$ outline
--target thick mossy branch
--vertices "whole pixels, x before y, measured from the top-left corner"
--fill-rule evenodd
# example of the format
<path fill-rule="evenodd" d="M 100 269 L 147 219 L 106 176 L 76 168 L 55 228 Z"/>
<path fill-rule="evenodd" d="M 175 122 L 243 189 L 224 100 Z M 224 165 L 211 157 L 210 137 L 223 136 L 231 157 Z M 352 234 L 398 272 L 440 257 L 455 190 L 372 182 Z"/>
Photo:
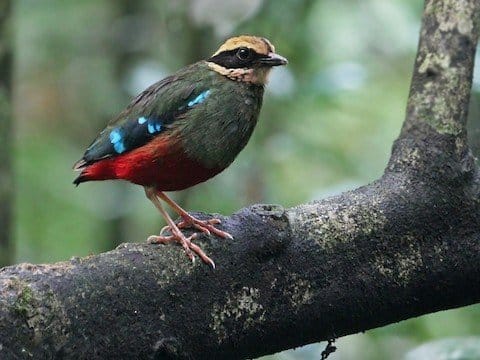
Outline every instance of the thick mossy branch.
<path fill-rule="evenodd" d="M 464 138 L 467 118 L 467 113 L 471 87 L 474 57 L 470 55 L 475 52 L 478 34 L 478 4 L 474 1 L 445 0 L 441 1 L 430 0 L 426 2 L 423 18 L 419 47 L 417 54 L 408 104 L 408 112 L 403 131 L 410 132 L 410 127 L 426 123 L 432 127 L 440 134 L 449 134 Z"/>
<path fill-rule="evenodd" d="M 480 227 L 476 201 L 453 196 L 443 189 L 408 182 L 390 175 L 369 186 L 320 202 L 285 210 L 277 206 L 253 206 L 223 220 L 226 229 L 234 235 L 235 240 L 212 240 L 201 245 L 217 260 L 217 269 L 213 271 L 202 263 L 190 264 L 179 247 L 141 244 L 126 244 L 109 253 L 52 265 L 20 265 L 4 269 L 0 274 L 3 290 L 0 302 L 0 340 L 4 346 L 2 352 L 21 350 L 40 358 L 54 355 L 67 358 L 118 357 L 240 358 L 256 356 L 307 343 L 368 329 L 428 312 L 460 306 L 480 301 Z"/>
<path fill-rule="evenodd" d="M 224 218 L 222 226 L 235 237 L 233 241 L 202 237 L 198 240 L 217 265 L 216 271 L 199 262 L 191 265 L 180 247 L 143 244 L 124 244 L 111 252 L 51 265 L 20 264 L 0 270 L 0 358 L 153 358 L 157 359 L 188 358 L 241 358 L 252 357 L 365 330 L 422 314 L 480 302 L 480 213 L 478 172 L 466 143 L 465 126 L 476 42 L 479 28 L 480 3 L 475 0 L 427 0 L 405 123 L 384 175 L 370 185 L 327 199 L 289 209 L 271 205 L 256 205 Z"/>
<path fill-rule="evenodd" d="M 479 31 L 479 4 L 475 1 L 445 0 L 440 1 L 428 0 L 425 5 L 418 48 L 407 107 L 407 115 L 399 138 L 394 146 L 388 169 L 392 171 L 402 171 L 406 168 L 416 167 L 419 171 L 419 176 L 436 176 L 437 172 L 450 171 L 446 176 L 452 179 L 474 172 L 474 160 L 467 143 L 466 124 L 474 64 L 474 57 Z M 448 169 L 445 162 L 454 167 Z"/>

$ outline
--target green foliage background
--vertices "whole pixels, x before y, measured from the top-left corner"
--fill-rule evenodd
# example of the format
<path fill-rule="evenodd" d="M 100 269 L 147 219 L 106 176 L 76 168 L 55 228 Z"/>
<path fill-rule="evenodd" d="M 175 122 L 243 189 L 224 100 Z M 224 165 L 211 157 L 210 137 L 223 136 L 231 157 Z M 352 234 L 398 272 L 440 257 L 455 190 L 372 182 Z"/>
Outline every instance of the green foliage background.
<path fill-rule="evenodd" d="M 88 183 L 75 189 L 71 183 L 74 177 L 71 167 L 104 124 L 128 103 L 128 99 L 150 84 L 185 65 L 210 55 L 223 40 L 233 34 L 247 33 L 265 36 L 275 44 L 278 52 L 291 60 L 287 68 L 275 70 L 268 88 L 260 122 L 250 143 L 230 168 L 211 181 L 173 196 L 189 209 L 228 214 L 255 202 L 278 203 L 288 206 L 321 198 L 368 183 L 381 175 L 403 120 L 419 30 L 422 5 L 420 0 L 339 0 L 303 1 L 245 0 L 138 1 L 90 0 L 17 0 L 14 7 L 15 51 L 15 142 L 14 157 L 16 181 L 15 232 L 16 261 L 51 262 L 105 251 L 124 241 L 144 241 L 149 234 L 156 233 L 164 223 L 145 197 L 141 188 L 117 182 Z M 408 350 L 425 341 L 444 337 L 480 334 L 480 306 L 472 306 L 426 316 L 338 340 L 339 349 L 331 359 L 401 359 Z M 314 345 L 276 355 L 276 359 L 319 359 L 322 345 Z"/>

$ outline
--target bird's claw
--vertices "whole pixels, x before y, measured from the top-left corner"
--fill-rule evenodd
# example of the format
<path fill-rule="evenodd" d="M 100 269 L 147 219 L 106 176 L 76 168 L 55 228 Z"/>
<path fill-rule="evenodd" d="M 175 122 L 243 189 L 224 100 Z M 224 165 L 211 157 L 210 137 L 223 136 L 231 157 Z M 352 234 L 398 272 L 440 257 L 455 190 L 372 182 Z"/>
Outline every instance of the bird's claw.
<path fill-rule="evenodd" d="M 150 243 L 155 244 L 168 244 L 173 242 L 177 242 L 181 244 L 188 258 L 195 264 L 195 257 L 193 253 L 197 254 L 204 262 L 212 266 L 213 269 L 215 269 L 215 264 L 212 259 L 208 257 L 202 249 L 191 241 L 198 237 L 198 233 L 193 233 L 190 237 L 185 237 L 180 231 L 180 233 L 167 236 L 157 235 L 152 235 L 146 240 Z"/>
<path fill-rule="evenodd" d="M 162 236 L 165 231 L 171 231 L 171 227 L 168 225 L 167 225 L 163 227 L 162 228 L 159 233 L 159 236 Z"/>
<path fill-rule="evenodd" d="M 222 220 L 215 218 L 204 220 L 199 220 L 192 217 L 193 221 L 189 218 L 186 218 L 177 224 L 176 224 L 179 229 L 183 229 L 193 227 L 210 236 L 212 232 L 220 237 L 234 239 L 231 235 L 227 233 L 215 228 L 214 225 L 220 224 Z M 171 228 L 168 224 L 160 230 L 160 235 L 163 235 L 164 232 L 169 231 L 171 232 Z M 216 231 L 211 231 L 212 227 Z M 220 232 L 221 234 L 217 233 Z"/>
<path fill-rule="evenodd" d="M 206 220 L 200 220 L 192 216 L 184 216 L 182 221 L 176 225 L 180 229 L 190 228 L 193 227 L 198 230 L 208 235 L 213 234 L 223 238 L 233 239 L 233 236 L 228 233 L 217 228 L 214 226 L 221 223 L 221 219 L 214 218 Z M 161 235 L 166 231 L 171 231 L 171 226 L 166 226 L 161 229 L 160 234 Z"/>
<path fill-rule="evenodd" d="M 191 236 L 187 238 L 181 233 L 174 233 L 173 235 L 167 236 L 160 236 L 152 235 L 146 240 L 151 243 L 162 244 L 168 244 L 173 242 L 177 242 L 181 244 L 187 256 L 194 263 L 194 256 L 191 249 L 191 240 L 197 237 L 196 233 L 192 234 Z"/>

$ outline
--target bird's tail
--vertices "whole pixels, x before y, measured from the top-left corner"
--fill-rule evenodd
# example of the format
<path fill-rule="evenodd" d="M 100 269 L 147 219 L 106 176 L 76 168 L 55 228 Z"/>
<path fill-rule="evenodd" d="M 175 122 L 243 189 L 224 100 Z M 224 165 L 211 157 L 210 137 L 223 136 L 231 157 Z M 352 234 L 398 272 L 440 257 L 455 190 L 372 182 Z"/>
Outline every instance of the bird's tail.
<path fill-rule="evenodd" d="M 87 181 L 88 181 L 88 176 L 86 176 L 85 172 L 87 165 L 87 163 L 83 157 L 82 159 L 78 160 L 73 166 L 73 170 L 76 171 L 81 171 L 80 175 L 76 178 L 74 179 L 73 183 L 77 186 L 81 183 Z"/>
<path fill-rule="evenodd" d="M 84 158 L 82 158 L 73 165 L 73 170 L 75 171 L 79 171 L 83 169 L 87 166 L 87 163 Z"/>
<path fill-rule="evenodd" d="M 82 173 L 74 179 L 73 184 L 76 186 L 80 185 L 79 184 L 90 180 L 88 176 Z"/>
<path fill-rule="evenodd" d="M 81 183 L 94 180 L 104 180 L 116 178 L 115 177 L 114 171 L 109 161 L 105 161 L 105 160 L 89 164 L 83 159 L 80 159 L 72 168 L 76 171 L 81 171 L 80 175 L 72 182 L 77 186 Z"/>
<path fill-rule="evenodd" d="M 75 179 L 74 178 L 73 185 L 74 183 L 77 187 L 80 183 L 87 181 L 89 181 L 88 180 L 84 173 L 84 170 L 87 165 L 86 161 L 82 158 L 73 165 L 73 170 L 76 171 L 81 171 L 80 175 Z"/>

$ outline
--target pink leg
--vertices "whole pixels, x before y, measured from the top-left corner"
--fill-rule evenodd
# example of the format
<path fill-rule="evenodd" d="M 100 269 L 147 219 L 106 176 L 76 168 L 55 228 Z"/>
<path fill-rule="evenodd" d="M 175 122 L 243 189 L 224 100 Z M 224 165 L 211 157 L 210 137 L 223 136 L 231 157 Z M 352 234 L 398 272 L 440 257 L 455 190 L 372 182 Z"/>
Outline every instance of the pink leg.
<path fill-rule="evenodd" d="M 226 238 L 233 239 L 232 235 L 226 232 L 216 228 L 217 227 L 213 226 L 222 222 L 220 220 L 215 218 L 207 220 L 201 220 L 194 217 L 189 214 L 175 202 L 171 199 L 163 192 L 157 192 L 157 195 L 169 205 L 170 205 L 177 214 L 182 217 L 183 221 L 176 226 L 179 228 L 184 228 L 193 227 L 209 235 L 212 233 L 222 238 Z M 168 226 L 163 228 L 162 231 L 167 230 L 171 230 L 170 223 Z"/>
<path fill-rule="evenodd" d="M 180 230 L 165 210 L 157 197 L 157 191 L 152 188 L 145 187 L 145 192 L 147 197 L 160 212 L 167 222 L 172 235 L 168 236 L 159 236 L 153 235 L 148 238 L 148 242 L 166 244 L 173 242 L 179 242 L 184 249 L 186 254 L 193 263 L 195 259 L 192 251 L 198 255 L 205 263 L 209 264 L 215 269 L 215 264 L 212 259 L 210 259 L 200 247 L 191 241 L 197 237 L 196 233 L 187 238 Z"/>

